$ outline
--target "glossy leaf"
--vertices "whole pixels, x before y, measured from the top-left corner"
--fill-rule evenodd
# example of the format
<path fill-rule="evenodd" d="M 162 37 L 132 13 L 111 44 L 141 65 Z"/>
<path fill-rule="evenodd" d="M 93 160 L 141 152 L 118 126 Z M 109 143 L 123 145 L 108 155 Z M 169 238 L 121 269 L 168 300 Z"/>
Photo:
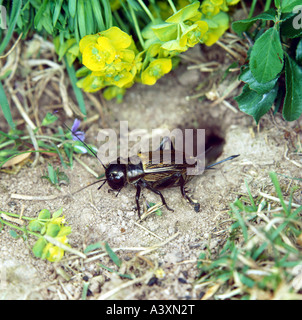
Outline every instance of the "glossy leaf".
<path fill-rule="evenodd" d="M 301 7 L 301 11 L 296 14 L 291 14 L 286 17 L 281 24 L 280 31 L 282 36 L 285 36 L 289 38 L 294 38 L 301 37 L 302 35 L 302 5 Z"/>
<path fill-rule="evenodd" d="M 249 29 L 253 24 L 255 22 L 258 20 L 273 21 L 275 22 L 276 11 L 273 9 L 271 9 L 267 11 L 262 13 L 257 16 L 247 19 L 236 21 L 232 23 L 232 29 L 238 34 L 239 34 Z"/>
<path fill-rule="evenodd" d="M 197 16 L 197 15 L 201 15 L 198 9 L 200 7 L 200 3 L 198 0 L 190 5 L 186 6 L 180 10 L 178 11 L 166 20 L 166 22 L 172 23 L 176 23 L 177 24 L 183 22 L 183 21 L 191 19 Z"/>
<path fill-rule="evenodd" d="M 260 37 L 256 41 L 252 49 L 249 66 L 253 75 L 258 82 L 262 83 L 266 83 L 276 78 L 278 74 L 282 71 L 283 65 L 283 52 L 282 48 L 279 34 L 275 28 L 270 28 Z"/>
<path fill-rule="evenodd" d="M 286 54 L 285 65 L 285 74 L 286 88 L 286 92 L 283 109 L 283 116 L 285 120 L 290 121 L 297 120 L 302 113 L 302 68 L 292 59 Z"/>
<path fill-rule="evenodd" d="M 299 5 L 301 5 L 301 0 L 282 0 L 281 3 L 281 9 L 282 13 L 285 13 L 292 12 L 294 8 L 298 6 Z"/>
<path fill-rule="evenodd" d="M 247 84 L 243 88 L 242 94 L 234 99 L 238 102 L 239 109 L 244 112 L 250 115 L 255 119 L 256 123 L 258 123 L 261 117 L 269 111 L 277 95 L 278 89 L 277 84 L 270 92 L 263 94 L 259 94 L 255 91 L 251 90 Z"/>
<path fill-rule="evenodd" d="M 296 60 L 299 65 L 302 65 L 302 38 L 301 38 L 297 46 L 296 53 Z"/>
<path fill-rule="evenodd" d="M 248 84 L 250 89 L 255 91 L 260 94 L 263 94 L 268 92 L 273 89 L 278 79 L 279 78 L 276 78 L 266 83 L 260 83 L 256 80 L 251 71 L 249 68 L 250 67 L 244 67 L 243 69 L 242 67 L 241 73 L 239 79 L 244 82 Z"/>

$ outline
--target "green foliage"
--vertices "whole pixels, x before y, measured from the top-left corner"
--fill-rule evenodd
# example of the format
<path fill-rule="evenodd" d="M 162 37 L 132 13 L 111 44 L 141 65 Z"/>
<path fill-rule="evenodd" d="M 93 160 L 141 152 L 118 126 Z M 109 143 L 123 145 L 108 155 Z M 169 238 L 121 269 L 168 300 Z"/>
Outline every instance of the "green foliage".
<path fill-rule="evenodd" d="M 41 177 L 44 179 L 46 179 L 57 188 L 59 189 L 59 185 L 64 182 L 68 184 L 69 183 L 69 179 L 65 173 L 63 172 L 58 168 L 55 170 L 52 165 L 53 164 L 48 164 L 48 172 L 44 175 Z"/>
<path fill-rule="evenodd" d="M 65 168 L 73 166 L 73 159 L 76 153 L 80 154 L 85 153 L 92 155 L 90 151 L 83 147 L 82 142 L 76 140 L 75 141 L 70 131 L 64 132 L 60 126 L 53 135 L 53 136 L 39 135 L 36 129 L 33 133 L 39 149 L 37 150 L 33 150 L 33 146 L 32 137 L 19 130 L 11 130 L 8 134 L 0 130 L 0 167 L 3 170 L 7 170 L 9 161 L 15 160 L 8 166 L 14 166 L 18 164 L 22 164 L 23 158 L 18 159 L 18 156 L 23 154 L 36 153 L 36 152 L 59 157 L 62 165 Z M 58 168 L 54 170 L 52 164 L 48 164 L 47 171 L 42 178 L 47 179 L 52 184 L 58 188 L 61 183 L 69 183 L 69 180 L 66 174 Z M 42 121 L 41 128 L 47 127 L 50 129 L 54 130 L 53 124 L 58 118 L 54 114 L 48 113 Z M 95 146 L 89 145 L 91 148 L 96 150 Z"/>
<path fill-rule="evenodd" d="M 230 205 L 231 209 L 229 213 L 233 222 L 229 229 L 230 235 L 225 244 L 219 251 L 218 255 L 214 260 L 210 260 L 207 253 L 203 252 L 200 255 L 198 265 L 200 272 L 198 283 L 208 286 L 210 292 L 212 287 L 226 289 L 225 292 L 216 296 L 217 299 L 225 299 L 233 297 L 240 299 L 256 299 L 289 298 L 294 297 L 299 288 L 294 288 L 288 285 L 294 279 L 294 274 L 290 269 L 301 264 L 301 251 L 299 247 L 299 240 L 302 234 L 300 218 L 302 206 L 295 209 L 291 206 L 294 189 L 292 190 L 289 201 L 285 202 L 276 173 L 271 172 L 270 177 L 282 207 L 271 211 L 272 206 L 260 197 L 254 200 L 246 182 L 249 197 L 242 197 Z"/>
<path fill-rule="evenodd" d="M 245 32 L 250 37 L 254 40 L 254 44 L 248 54 L 248 63 L 241 68 L 240 80 L 246 83 L 244 87 L 241 95 L 235 98 L 238 103 L 240 110 L 252 116 L 258 124 L 261 117 L 269 111 L 274 103 L 278 105 L 282 103 L 282 113 L 285 120 L 290 121 L 296 120 L 302 115 L 302 94 L 301 90 L 302 84 L 302 65 L 301 60 L 302 40 L 301 7 L 298 11 L 296 6 L 301 4 L 300 1 L 287 0 L 283 1 L 275 1 L 276 10 L 272 8 L 254 17 L 247 19 L 233 22 L 232 27 L 235 32 L 241 35 Z M 257 22 L 257 27 L 253 29 L 252 26 Z"/>
<path fill-rule="evenodd" d="M 67 236 L 71 233 L 71 228 L 65 225 L 65 217 L 62 216 L 63 210 L 62 208 L 52 214 L 46 209 L 41 210 L 37 218 L 32 218 L 23 216 L 22 219 L 30 222 L 26 226 L 24 223 L 22 228 L 15 225 L 5 219 L 6 216 L 18 218 L 17 214 L 10 213 L 1 211 L 0 223 L 2 226 L 6 225 L 12 228 L 9 231 L 12 237 L 17 238 L 21 236 L 15 231 L 19 231 L 24 240 L 27 240 L 27 236 L 30 235 L 37 237 L 38 239 L 32 247 L 32 251 L 37 258 L 46 259 L 52 262 L 58 262 L 64 255 L 65 249 L 69 247 Z M 9 221 L 13 219 L 11 217 Z"/>

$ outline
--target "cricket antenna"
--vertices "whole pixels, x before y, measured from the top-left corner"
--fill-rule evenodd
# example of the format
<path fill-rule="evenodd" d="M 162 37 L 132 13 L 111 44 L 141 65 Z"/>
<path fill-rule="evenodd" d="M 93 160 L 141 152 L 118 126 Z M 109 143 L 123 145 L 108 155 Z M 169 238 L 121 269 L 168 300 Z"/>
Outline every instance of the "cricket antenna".
<path fill-rule="evenodd" d="M 232 156 L 231 156 L 227 158 L 213 164 L 206 166 L 205 169 L 209 169 L 212 168 L 212 167 L 222 163 L 226 161 L 231 160 L 241 155 L 234 155 Z"/>
<path fill-rule="evenodd" d="M 97 159 L 101 164 L 105 170 L 107 169 L 105 165 L 103 163 L 99 158 L 93 149 L 88 146 L 79 136 L 76 132 L 74 132 L 63 122 L 64 127 L 68 129 L 72 134 L 74 136 L 91 152 Z"/>
<path fill-rule="evenodd" d="M 100 180 L 90 183 L 92 184 L 87 185 L 76 191 L 71 194 L 73 195 L 93 185 L 98 183 L 103 182 L 98 188 L 99 191 L 102 187 L 107 181 L 107 179 L 100 179 Z"/>

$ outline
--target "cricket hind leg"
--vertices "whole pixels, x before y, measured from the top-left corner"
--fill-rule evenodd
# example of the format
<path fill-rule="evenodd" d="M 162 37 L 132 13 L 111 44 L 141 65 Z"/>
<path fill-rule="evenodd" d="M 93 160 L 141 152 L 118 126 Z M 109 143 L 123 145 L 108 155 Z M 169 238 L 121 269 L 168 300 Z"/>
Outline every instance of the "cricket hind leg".
<path fill-rule="evenodd" d="M 185 181 L 183 177 L 180 177 L 180 187 L 182 195 L 193 207 L 195 212 L 199 212 L 200 210 L 200 205 L 197 201 L 193 200 L 188 196 L 186 187 L 185 186 Z"/>
<path fill-rule="evenodd" d="M 136 186 L 137 191 L 136 194 L 136 201 L 138 213 L 139 219 L 141 218 L 140 209 L 139 200 L 141 192 L 141 185 L 137 183 Z"/>
<path fill-rule="evenodd" d="M 167 204 L 165 199 L 162 193 L 158 190 L 149 185 L 145 180 L 141 180 L 142 185 L 151 191 L 160 196 L 163 204 L 168 210 L 174 212 L 174 210 L 170 208 Z"/>

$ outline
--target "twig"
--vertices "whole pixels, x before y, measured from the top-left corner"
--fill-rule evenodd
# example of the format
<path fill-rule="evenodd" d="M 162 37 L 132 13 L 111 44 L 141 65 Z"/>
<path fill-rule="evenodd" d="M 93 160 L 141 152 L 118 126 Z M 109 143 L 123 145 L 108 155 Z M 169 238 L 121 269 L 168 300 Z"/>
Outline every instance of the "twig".
<path fill-rule="evenodd" d="M 164 239 L 162 238 L 149 230 L 143 226 L 136 222 L 134 222 L 135 225 L 141 228 L 149 233 L 155 237 L 162 241 Z"/>
<path fill-rule="evenodd" d="M 45 201 L 57 199 L 58 198 L 62 196 L 59 196 L 54 195 L 46 196 L 34 196 L 28 195 L 14 194 L 15 193 L 11 194 L 11 198 L 13 199 L 26 200 Z"/>
<path fill-rule="evenodd" d="M 49 242 L 62 249 L 78 256 L 84 259 L 86 259 L 86 255 L 78 250 L 77 250 L 66 245 L 62 243 L 56 239 L 48 235 L 44 235 L 43 237 Z"/>
<path fill-rule="evenodd" d="M 279 198 L 272 196 L 271 195 L 260 192 L 259 193 L 260 195 L 265 198 L 275 201 L 280 203 L 281 202 Z M 291 203 L 292 208 L 293 207 L 296 207 L 297 208 L 301 206 L 301 205 L 295 203 Z M 289 203 L 289 202 L 285 200 L 284 199 L 284 202 L 287 206 Z"/>
<path fill-rule="evenodd" d="M 105 300 L 107 299 L 118 292 L 119 291 L 123 289 L 133 285 L 137 283 L 145 281 L 153 275 L 153 272 L 148 272 L 141 277 L 129 281 L 124 283 L 119 286 L 112 289 L 103 294 L 98 297 L 98 300 Z"/>
<path fill-rule="evenodd" d="M 301 168 L 302 168 L 302 165 L 297 162 L 294 160 L 289 159 L 289 157 L 287 157 L 288 149 L 287 145 L 286 147 L 285 154 L 284 155 L 285 159 L 291 162 L 295 165 Z"/>
<path fill-rule="evenodd" d="M 90 173 L 96 177 L 99 177 L 99 175 L 93 170 L 89 167 L 81 160 L 80 160 L 78 156 L 74 155 L 75 160 L 80 164 Z"/>
<path fill-rule="evenodd" d="M 30 127 L 33 130 L 37 129 L 36 128 L 35 124 L 32 121 L 27 114 L 20 102 L 16 95 L 15 95 L 13 90 L 9 85 L 8 88 L 9 92 L 11 95 L 12 99 L 14 102 L 18 110 L 25 121 Z"/>
<path fill-rule="evenodd" d="M 234 90 L 241 84 L 241 81 L 237 80 L 235 80 L 228 88 L 227 92 L 221 97 L 213 102 L 210 106 L 211 107 L 213 107 L 220 103 Z"/>
<path fill-rule="evenodd" d="M 38 151 L 39 149 L 39 147 L 35 136 L 33 131 L 31 127 L 27 125 L 28 126 L 26 126 L 29 133 L 29 135 L 33 144 L 35 150 Z M 35 167 L 39 159 L 40 154 L 39 152 L 35 152 L 35 158 L 32 164 L 32 167 Z"/>
<path fill-rule="evenodd" d="M 220 41 L 219 40 L 215 43 L 217 44 L 230 54 L 236 59 L 240 61 L 241 59 L 242 61 L 242 56 L 240 55 L 236 52 L 231 49 Z"/>
<path fill-rule="evenodd" d="M 3 213 L 1 213 L 0 216 L 2 218 L 5 220 L 21 225 L 24 225 L 25 221 L 19 218 L 17 218 L 11 217 Z"/>
<path fill-rule="evenodd" d="M 15 48 L 19 42 L 23 34 L 23 32 L 21 32 L 18 38 L 14 44 L 8 52 L 4 55 L 0 56 L 0 59 L 6 58 Z"/>

